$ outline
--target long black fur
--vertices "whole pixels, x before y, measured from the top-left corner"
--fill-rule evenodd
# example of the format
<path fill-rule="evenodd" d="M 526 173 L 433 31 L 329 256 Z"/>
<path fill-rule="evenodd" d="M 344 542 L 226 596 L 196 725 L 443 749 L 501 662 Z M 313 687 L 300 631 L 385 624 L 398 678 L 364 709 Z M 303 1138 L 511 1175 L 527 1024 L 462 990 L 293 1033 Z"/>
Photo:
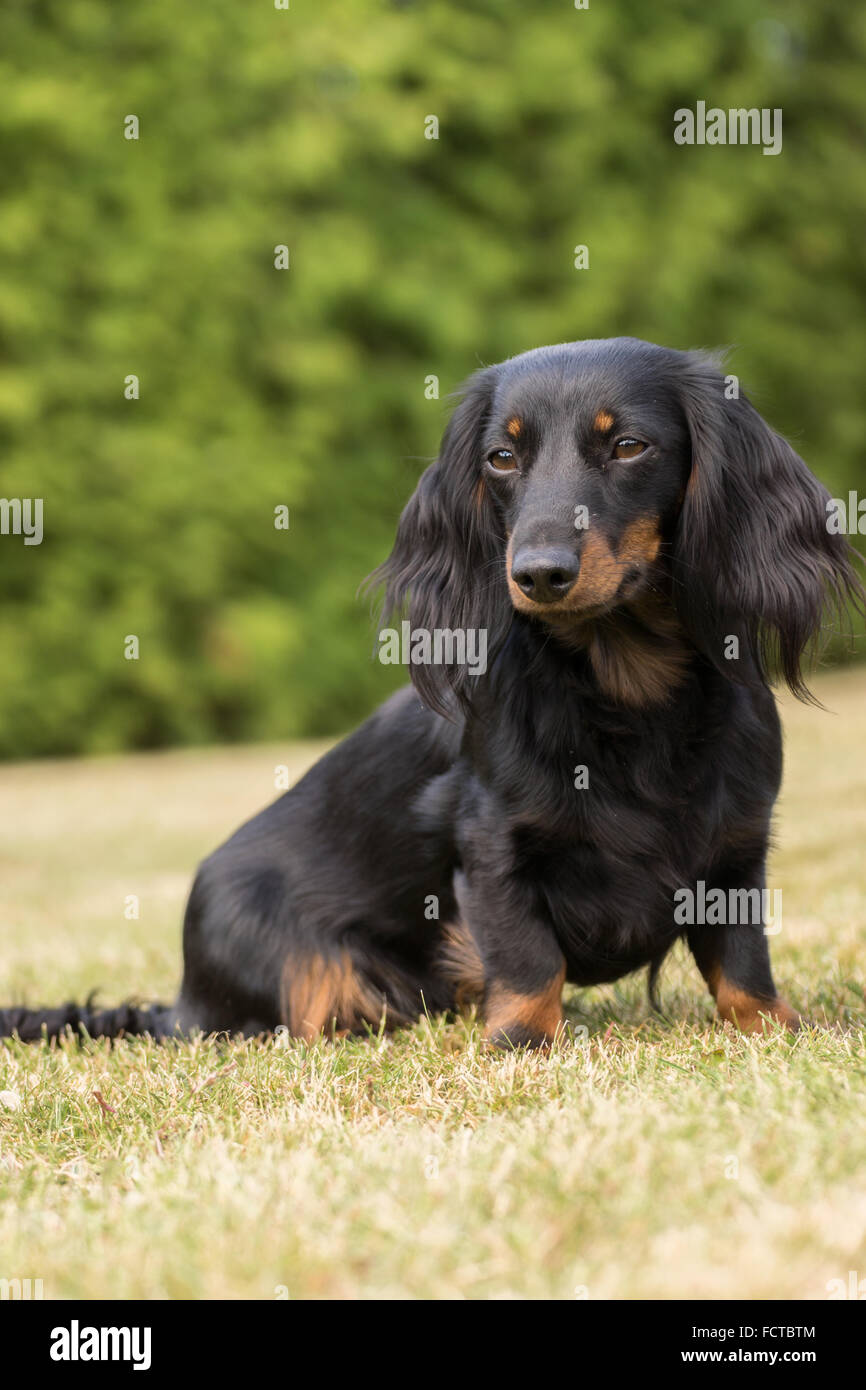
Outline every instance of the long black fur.
<path fill-rule="evenodd" d="M 486 630 L 490 665 L 484 676 L 452 664 L 412 666 L 412 680 L 286 794 L 244 826 L 200 866 L 184 918 L 184 981 L 175 1006 L 0 1011 L 0 1032 L 29 1040 L 82 1026 L 92 1035 L 213 1031 L 256 1033 L 286 1025 L 295 1033 L 402 1023 L 476 998 L 494 1042 L 549 1042 L 562 978 L 582 986 L 612 980 L 647 965 L 653 973 L 676 938 L 685 934 L 724 1015 L 738 1021 L 748 999 L 795 1027 L 796 1015 L 777 999 L 761 924 L 685 929 L 673 920 L 673 893 L 700 880 L 723 889 L 761 887 L 781 764 L 781 730 L 769 683 L 776 669 L 800 697 L 806 694 L 800 662 L 828 607 L 862 599 L 846 540 L 826 529 L 826 490 L 744 397 L 730 399 L 714 359 L 619 338 L 539 349 L 475 374 L 450 420 L 438 459 L 425 471 L 401 518 L 393 551 L 381 570 L 386 614 L 407 614 L 413 628 Z M 591 598 L 614 576 L 618 588 L 602 600 L 558 612 L 530 602 L 517 612 L 506 554 L 570 554 Z M 622 436 L 649 444 L 641 458 L 615 457 Z M 575 506 L 588 508 L 589 529 L 575 529 Z M 575 787 L 577 769 L 587 768 L 588 787 Z"/>

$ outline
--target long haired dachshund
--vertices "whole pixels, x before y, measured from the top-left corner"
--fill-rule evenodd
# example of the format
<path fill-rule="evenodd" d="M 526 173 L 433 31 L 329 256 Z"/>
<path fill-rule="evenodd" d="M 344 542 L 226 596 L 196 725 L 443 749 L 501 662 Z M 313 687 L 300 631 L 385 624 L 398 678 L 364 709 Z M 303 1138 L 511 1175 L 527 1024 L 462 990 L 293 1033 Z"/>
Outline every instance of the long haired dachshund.
<path fill-rule="evenodd" d="M 616 338 L 541 348 L 475 373 L 449 423 L 438 458 L 423 474 L 400 519 L 394 549 L 381 569 L 386 613 L 395 615 L 421 659 L 411 661 L 411 681 L 276 802 L 242 827 L 199 868 L 184 918 L 184 983 L 174 1006 L 0 1011 L 0 1032 L 32 1039 L 82 1025 L 92 1034 L 217 1032 L 256 1034 L 284 1025 L 296 1037 L 408 1024 L 422 1013 L 479 1004 L 486 1037 L 496 1044 L 544 1046 L 561 1028 L 563 984 L 596 985 L 660 963 L 676 939 L 684 935 L 722 1017 L 749 1031 L 800 1020 L 774 986 L 761 910 L 770 824 L 782 763 L 780 724 L 769 682 L 776 670 L 802 698 L 801 660 L 827 609 L 863 600 L 847 540 L 827 528 L 827 491 L 709 357 Z M 468 633 L 487 654 L 486 671 L 457 659 Z"/>

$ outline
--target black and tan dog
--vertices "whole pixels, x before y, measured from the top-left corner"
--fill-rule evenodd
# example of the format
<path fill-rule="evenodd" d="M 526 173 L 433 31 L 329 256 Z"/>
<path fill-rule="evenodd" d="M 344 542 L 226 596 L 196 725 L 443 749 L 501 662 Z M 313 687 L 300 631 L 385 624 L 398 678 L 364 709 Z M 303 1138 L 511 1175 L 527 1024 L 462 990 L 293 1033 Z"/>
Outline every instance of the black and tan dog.
<path fill-rule="evenodd" d="M 185 914 L 183 987 L 174 1006 L 0 1011 L 0 1031 L 31 1039 L 82 1023 L 91 1034 L 268 1031 L 283 1023 L 298 1037 L 409 1021 L 477 999 L 489 1039 L 508 1044 L 545 1045 L 562 1023 L 562 984 L 594 985 L 658 963 L 678 936 L 685 935 L 722 1016 L 746 1029 L 799 1022 L 796 1012 L 776 994 L 761 920 L 682 923 L 674 913 L 674 894 L 699 884 L 732 896 L 763 889 L 770 820 L 781 771 L 781 730 L 768 680 L 775 667 L 802 696 L 801 658 L 826 609 L 862 596 L 845 539 L 827 530 L 826 493 L 794 451 L 728 386 L 712 360 L 625 338 L 541 348 L 475 374 L 400 520 L 394 550 L 382 569 L 388 613 L 407 607 L 412 630 L 485 631 L 490 665 L 482 676 L 454 663 L 414 665 L 413 682 L 317 764 L 296 787 L 244 826 L 200 867 Z"/>

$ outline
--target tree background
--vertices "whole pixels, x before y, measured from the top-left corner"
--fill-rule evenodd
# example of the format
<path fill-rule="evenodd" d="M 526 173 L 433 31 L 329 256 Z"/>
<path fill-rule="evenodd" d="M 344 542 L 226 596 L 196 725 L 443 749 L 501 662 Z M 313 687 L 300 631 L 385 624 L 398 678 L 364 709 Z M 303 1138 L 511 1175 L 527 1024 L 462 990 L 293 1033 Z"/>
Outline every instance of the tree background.
<path fill-rule="evenodd" d="M 389 549 L 396 519 L 425 460 L 435 454 L 452 391 L 475 367 L 547 342 L 630 333 L 676 347 L 731 346 L 730 369 L 837 496 L 864 485 L 865 11 L 844 0 L 781 3 L 619 0 L 577 11 L 565 0 L 374 3 L 370 0 L 294 0 L 285 12 L 266 0 L 149 0 L 145 6 L 83 0 L 5 0 L 0 25 L 0 496 L 44 498 L 45 540 L 38 547 L 0 536 L 0 755 L 15 757 L 338 732 L 358 719 L 403 675 L 377 663 L 368 608 L 356 588 Z M 782 107 L 784 147 L 776 158 L 755 147 L 678 147 L 673 140 L 673 111 L 701 100 L 720 107 Z M 125 635 L 139 635 L 141 659 L 123 660 Z M 574 245 L 589 246 L 590 269 L 574 270 Z M 274 530 L 273 508 L 290 507 L 290 530 Z M 274 269 L 275 245 L 290 247 L 290 269 Z M 140 400 L 124 399 L 124 378 L 139 375 Z M 140 139 L 124 139 L 126 115 L 139 116 Z M 439 140 L 424 139 L 427 116 L 439 117 Z M 425 398 L 428 376 L 439 377 L 441 400 Z"/>

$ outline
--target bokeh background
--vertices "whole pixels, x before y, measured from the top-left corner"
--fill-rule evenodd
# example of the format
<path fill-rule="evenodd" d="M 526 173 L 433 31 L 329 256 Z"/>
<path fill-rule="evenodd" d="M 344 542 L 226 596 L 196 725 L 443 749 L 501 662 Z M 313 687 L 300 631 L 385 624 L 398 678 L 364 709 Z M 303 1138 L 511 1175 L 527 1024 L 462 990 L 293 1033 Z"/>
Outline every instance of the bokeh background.
<path fill-rule="evenodd" d="M 43 497 L 46 535 L 38 548 L 0 537 L 0 755 L 9 758 L 335 733 L 359 719 L 403 674 L 379 666 L 361 580 L 387 553 L 398 513 L 442 431 L 450 393 L 475 367 L 550 341 L 630 333 L 677 347 L 730 346 L 732 365 L 764 414 L 787 435 L 837 496 L 864 485 L 866 11 L 845 0 L 781 3 L 619 0 L 577 11 L 565 0 L 375 3 L 371 0 L 291 0 L 290 10 L 234 0 L 108 4 L 90 0 L 4 0 L 0 24 L 0 496 Z M 777 158 L 750 147 L 679 147 L 673 141 L 673 110 L 703 100 L 720 107 L 782 107 L 785 145 Z M 140 660 L 123 659 L 125 635 L 140 637 Z M 590 269 L 574 270 L 574 245 L 589 246 Z M 273 509 L 290 507 L 290 530 L 274 530 Z M 274 269 L 274 246 L 290 247 L 290 269 Z M 139 375 L 140 400 L 124 399 L 124 378 Z M 126 115 L 139 116 L 140 139 L 124 139 Z M 424 138 L 429 115 L 439 118 L 439 140 Z"/>

